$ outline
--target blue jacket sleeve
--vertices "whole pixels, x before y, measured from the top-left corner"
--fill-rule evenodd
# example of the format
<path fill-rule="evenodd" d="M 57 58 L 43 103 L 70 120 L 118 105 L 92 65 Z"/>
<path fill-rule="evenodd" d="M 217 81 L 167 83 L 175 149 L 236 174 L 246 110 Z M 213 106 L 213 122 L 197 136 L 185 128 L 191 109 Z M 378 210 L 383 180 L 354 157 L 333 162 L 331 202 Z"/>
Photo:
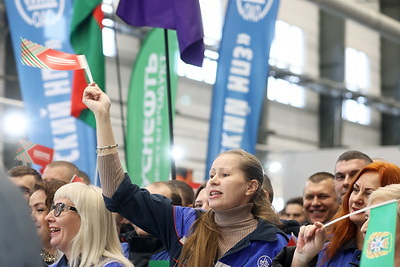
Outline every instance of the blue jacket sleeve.
<path fill-rule="evenodd" d="M 114 194 L 111 199 L 106 197 L 104 197 L 105 202 L 108 209 L 113 212 L 117 212 L 130 221 L 150 234 L 160 239 L 167 247 L 170 246 L 173 241 L 171 238 L 171 231 L 174 231 L 173 207 L 170 199 L 167 198 L 160 195 L 152 195 L 145 189 L 141 189 L 136 185 L 131 183 L 129 176 L 126 173 L 124 179 Z"/>

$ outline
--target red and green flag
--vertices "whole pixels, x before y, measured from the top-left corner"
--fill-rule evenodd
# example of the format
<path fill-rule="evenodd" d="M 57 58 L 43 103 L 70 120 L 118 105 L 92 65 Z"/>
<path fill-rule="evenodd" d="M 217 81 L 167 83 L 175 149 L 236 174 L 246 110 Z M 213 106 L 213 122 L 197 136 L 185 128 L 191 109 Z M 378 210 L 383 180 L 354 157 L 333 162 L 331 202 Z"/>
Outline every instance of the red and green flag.
<path fill-rule="evenodd" d="M 394 257 L 396 237 L 397 208 L 397 201 L 371 209 L 369 222 L 367 231 L 364 242 L 360 266 L 363 267 L 390 266 L 394 266 Z"/>
<path fill-rule="evenodd" d="M 134 64 L 129 88 L 128 101 L 126 153 L 127 159 L 127 168 L 132 180 L 137 184 L 141 186 L 146 186 L 152 182 L 162 180 L 168 180 L 171 169 L 171 161 L 169 127 L 170 127 L 168 114 L 166 66 L 166 58 L 164 44 L 164 30 L 156 28 L 150 31 L 145 39 Z M 171 94 L 172 104 L 171 109 L 174 110 L 174 102 L 177 82 L 176 65 L 179 55 L 176 33 L 173 31 L 168 31 L 170 63 L 171 77 Z"/>
<path fill-rule="evenodd" d="M 54 150 L 51 148 L 40 145 L 27 140 L 20 140 L 17 149 L 15 159 L 27 164 L 36 164 L 41 166 L 44 167 L 53 160 Z"/>
<path fill-rule="evenodd" d="M 84 55 L 79 55 L 71 54 L 51 49 L 33 42 L 27 39 L 21 38 L 21 62 L 25 65 L 29 66 L 43 69 L 60 70 L 76 70 L 85 69 L 88 73 L 90 77 L 90 72 L 86 59 Z"/>
<path fill-rule="evenodd" d="M 101 89 L 105 90 L 105 62 L 102 45 L 102 22 L 104 15 L 101 9 L 102 0 L 74 0 L 74 7 L 71 25 L 71 31 L 70 38 L 72 46 L 76 54 L 85 55 L 93 76 L 93 80 L 98 84 Z M 82 94 L 88 83 L 85 76 L 85 72 L 81 70 L 77 70 L 74 74 L 73 81 L 73 86 L 71 96 L 71 115 L 80 119 L 81 119 L 91 126 L 95 127 L 95 121 L 92 113 L 82 102 Z"/>

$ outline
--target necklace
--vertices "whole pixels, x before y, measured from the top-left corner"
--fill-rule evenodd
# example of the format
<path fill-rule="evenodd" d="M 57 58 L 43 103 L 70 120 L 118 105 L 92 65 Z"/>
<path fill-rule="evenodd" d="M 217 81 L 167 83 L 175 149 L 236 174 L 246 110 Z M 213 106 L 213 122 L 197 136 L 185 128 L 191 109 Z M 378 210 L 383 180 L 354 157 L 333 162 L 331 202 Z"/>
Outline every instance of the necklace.
<path fill-rule="evenodd" d="M 54 255 L 47 252 L 43 250 L 42 249 L 42 253 L 40 254 L 42 257 L 44 262 L 48 265 L 52 264 L 53 263 L 58 259 L 58 255 Z"/>

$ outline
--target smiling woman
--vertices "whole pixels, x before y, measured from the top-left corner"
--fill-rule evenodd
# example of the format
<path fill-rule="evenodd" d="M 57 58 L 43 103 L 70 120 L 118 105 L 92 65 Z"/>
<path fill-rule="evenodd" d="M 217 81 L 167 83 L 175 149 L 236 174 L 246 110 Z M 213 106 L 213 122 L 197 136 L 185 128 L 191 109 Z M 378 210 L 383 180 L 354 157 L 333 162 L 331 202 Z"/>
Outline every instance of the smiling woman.
<path fill-rule="evenodd" d="M 308 263 L 312 262 L 318 266 L 347 266 L 351 265 L 358 266 L 360 262 L 361 251 L 364 240 L 360 229 L 365 221 L 365 213 L 360 213 L 343 219 L 332 225 L 328 232 L 331 237 L 330 242 L 326 244 L 322 250 L 323 243 L 319 234 L 309 234 L 318 232 L 315 230 L 321 228 L 322 224 L 316 223 L 300 229 L 299 240 L 293 259 L 292 266 L 316 266 Z M 373 162 L 363 168 L 354 179 L 351 183 L 349 189 L 345 195 L 340 209 L 333 219 L 334 220 L 355 211 L 365 208 L 370 194 L 376 190 L 381 186 L 400 183 L 400 168 L 394 164 L 386 162 Z M 282 253 L 275 261 L 275 266 L 282 266 L 276 263 L 281 263 L 290 257 Z M 319 252 L 318 257 L 313 257 Z M 285 252 L 291 251 L 285 248 Z"/>
<path fill-rule="evenodd" d="M 70 183 L 59 188 L 54 197 L 54 203 L 51 207 L 51 211 L 46 217 L 51 234 L 50 244 L 65 254 L 60 261 L 52 266 L 57 267 L 84 267 L 88 266 L 99 267 L 103 266 L 112 267 L 129 267 L 133 266 L 123 255 L 119 240 L 118 239 L 117 230 L 113 216 L 106 208 L 103 201 L 101 189 L 92 185 L 88 185 L 81 183 Z"/>
<path fill-rule="evenodd" d="M 60 253 L 50 244 L 50 230 L 47 222 L 45 219 L 50 210 L 51 205 L 55 193 L 61 186 L 65 185 L 65 182 L 58 180 L 54 180 L 48 181 L 44 180 L 44 181 L 39 182 L 34 186 L 32 194 L 29 200 L 29 205 L 31 209 L 31 215 L 35 223 L 37 231 L 41 240 L 42 250 L 41 254 L 44 264 L 48 265 L 56 263 L 61 257 Z"/>
<path fill-rule="evenodd" d="M 343 198 L 342 207 L 333 219 L 338 218 L 349 213 L 366 207 L 368 198 L 371 193 L 381 186 L 400 183 L 400 168 L 394 164 L 386 162 L 373 162 L 362 169 L 350 185 L 349 190 Z M 361 233 L 361 227 L 365 220 L 365 213 L 352 216 L 333 225 L 330 231 L 333 235 L 331 241 L 327 246 L 326 252 L 321 255 L 325 262 L 325 266 L 335 266 L 340 258 L 346 258 L 347 262 L 350 262 L 353 255 L 359 255 L 361 252 L 363 241 Z"/>

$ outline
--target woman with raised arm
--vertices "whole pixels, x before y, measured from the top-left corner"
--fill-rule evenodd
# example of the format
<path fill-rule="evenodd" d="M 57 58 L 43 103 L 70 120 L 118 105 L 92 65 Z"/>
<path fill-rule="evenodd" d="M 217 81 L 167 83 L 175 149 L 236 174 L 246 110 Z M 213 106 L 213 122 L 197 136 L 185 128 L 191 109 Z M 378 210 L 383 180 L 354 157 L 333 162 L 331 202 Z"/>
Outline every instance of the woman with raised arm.
<path fill-rule="evenodd" d="M 83 101 L 94 113 L 97 125 L 99 175 L 107 207 L 112 211 L 117 212 L 147 232 L 159 238 L 165 245 L 169 252 L 171 265 L 198 267 L 220 266 L 267 266 L 287 242 L 286 235 L 278 229 L 279 219 L 271 207 L 262 189 L 263 177 L 263 171 L 262 166 L 256 157 L 242 150 L 228 151 L 220 154 L 213 163 L 206 189 L 211 210 L 205 213 L 193 208 L 173 206 L 168 199 L 154 195 L 132 183 L 128 175 L 124 173 L 118 155 L 110 120 L 110 101 L 107 95 L 100 90 L 96 84 L 90 84 L 84 91 Z"/>

